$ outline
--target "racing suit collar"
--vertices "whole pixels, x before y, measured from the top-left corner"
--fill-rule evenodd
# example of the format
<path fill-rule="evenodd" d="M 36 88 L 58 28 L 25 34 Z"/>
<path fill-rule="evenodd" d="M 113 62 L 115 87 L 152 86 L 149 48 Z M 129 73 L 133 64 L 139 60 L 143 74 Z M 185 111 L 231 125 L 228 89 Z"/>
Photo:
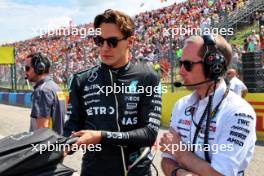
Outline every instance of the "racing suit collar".
<path fill-rule="evenodd" d="M 103 63 L 101 63 L 101 67 L 104 69 L 110 69 L 113 73 L 120 74 L 121 72 L 121 74 L 125 72 L 130 69 L 131 65 L 130 60 L 127 64 L 121 67 L 117 68 L 113 68 L 110 66 Z"/>

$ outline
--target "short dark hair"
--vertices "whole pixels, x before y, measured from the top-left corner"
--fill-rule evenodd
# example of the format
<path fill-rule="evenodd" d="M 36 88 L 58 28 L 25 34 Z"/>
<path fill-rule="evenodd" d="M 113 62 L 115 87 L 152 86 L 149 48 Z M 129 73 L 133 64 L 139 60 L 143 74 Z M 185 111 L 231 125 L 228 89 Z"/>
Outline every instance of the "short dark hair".
<path fill-rule="evenodd" d="M 94 20 L 94 28 L 99 28 L 102 23 L 111 23 L 116 24 L 119 28 L 122 34 L 127 38 L 134 35 L 135 27 L 134 23 L 131 17 L 121 12 L 116 10 L 108 9 L 109 10 L 105 10 L 104 13 L 97 15 Z"/>
<path fill-rule="evenodd" d="M 50 69 L 51 63 L 49 59 L 47 59 L 49 58 L 45 56 L 38 52 L 39 53 L 33 53 L 28 55 L 27 58 L 31 58 L 31 62 L 30 62 L 32 67 L 34 68 L 35 72 L 39 72 L 37 71 L 38 69 L 38 65 L 40 64 L 44 64 L 45 67 L 43 68 L 45 68 L 43 72 L 44 73 L 48 74 Z"/>

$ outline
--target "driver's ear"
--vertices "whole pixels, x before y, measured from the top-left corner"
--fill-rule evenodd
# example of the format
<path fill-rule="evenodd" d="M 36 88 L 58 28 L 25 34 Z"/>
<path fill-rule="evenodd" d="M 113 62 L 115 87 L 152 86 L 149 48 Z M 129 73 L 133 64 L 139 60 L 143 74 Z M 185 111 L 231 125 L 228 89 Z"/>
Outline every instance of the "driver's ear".
<path fill-rule="evenodd" d="M 127 41 L 128 39 L 128 47 L 131 48 L 135 39 L 135 36 L 131 36 L 129 37 L 128 37 Z"/>

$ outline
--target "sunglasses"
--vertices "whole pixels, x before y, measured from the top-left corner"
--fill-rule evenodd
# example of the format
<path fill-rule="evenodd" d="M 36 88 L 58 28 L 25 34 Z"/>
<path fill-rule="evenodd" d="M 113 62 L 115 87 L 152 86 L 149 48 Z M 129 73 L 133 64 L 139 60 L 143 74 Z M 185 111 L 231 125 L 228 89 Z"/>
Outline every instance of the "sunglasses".
<path fill-rule="evenodd" d="M 25 66 L 25 71 L 28 72 L 29 71 L 31 67 L 29 66 Z"/>
<path fill-rule="evenodd" d="M 180 60 L 179 63 L 180 68 L 182 65 L 183 65 L 186 71 L 190 72 L 192 70 L 193 66 L 193 65 L 198 64 L 204 63 L 202 62 L 204 61 L 200 61 L 194 62 L 195 61 L 183 60 L 185 61 Z"/>
<path fill-rule="evenodd" d="M 93 38 L 96 45 L 100 47 L 104 45 L 104 42 L 105 40 L 110 48 L 115 48 L 117 45 L 119 41 L 125 40 L 128 38 L 126 37 L 119 39 L 116 37 L 110 37 L 106 39 L 105 39 L 100 36 L 96 36 Z"/>

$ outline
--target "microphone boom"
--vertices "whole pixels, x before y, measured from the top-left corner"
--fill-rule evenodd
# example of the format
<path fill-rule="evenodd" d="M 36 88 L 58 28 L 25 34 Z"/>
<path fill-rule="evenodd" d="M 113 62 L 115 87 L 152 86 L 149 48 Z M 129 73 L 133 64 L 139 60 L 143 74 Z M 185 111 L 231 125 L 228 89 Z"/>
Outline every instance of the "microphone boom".
<path fill-rule="evenodd" d="M 189 86 L 195 86 L 199 85 L 213 81 L 211 78 L 210 80 L 208 80 L 200 82 L 193 84 L 183 84 L 180 82 L 174 82 L 174 86 L 176 87 Z"/>

